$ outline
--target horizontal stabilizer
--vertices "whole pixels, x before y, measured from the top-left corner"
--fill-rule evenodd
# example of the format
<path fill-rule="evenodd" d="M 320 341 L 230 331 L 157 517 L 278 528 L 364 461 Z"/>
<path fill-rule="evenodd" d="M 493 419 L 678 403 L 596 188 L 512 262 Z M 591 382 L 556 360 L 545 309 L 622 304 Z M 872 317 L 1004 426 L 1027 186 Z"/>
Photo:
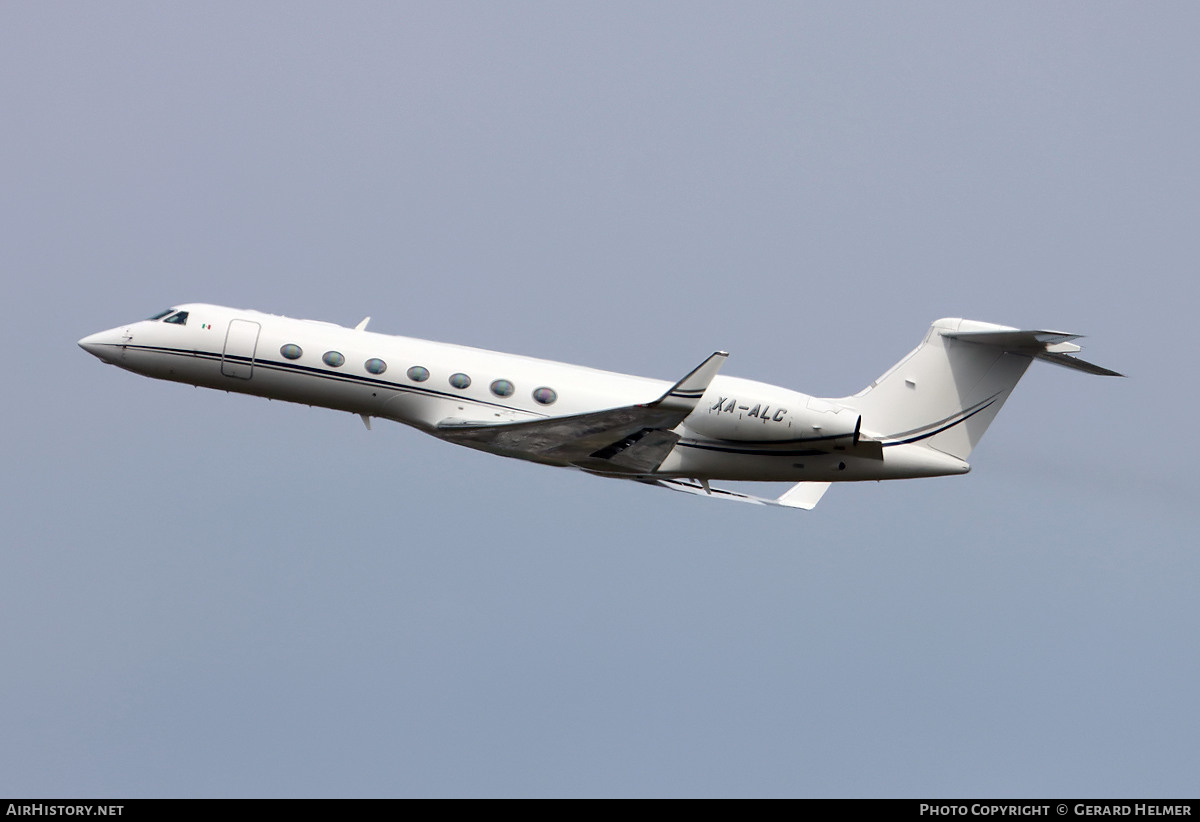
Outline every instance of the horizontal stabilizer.
<path fill-rule="evenodd" d="M 1083 349 L 1070 341 L 1082 338 L 1078 335 L 1055 331 L 1035 330 L 1015 330 L 993 331 L 979 331 L 941 332 L 944 337 L 957 340 L 996 347 L 1010 352 L 1024 354 L 1058 365 L 1091 374 L 1105 376 L 1125 376 L 1119 373 L 1070 355 Z"/>
<path fill-rule="evenodd" d="M 1013 329 L 1002 331 L 982 331 L 942 332 L 942 336 L 983 344 L 998 346 L 1010 350 L 1016 350 L 1024 348 L 1040 349 L 1047 345 L 1069 342 L 1076 339 L 1080 339 L 1081 335 L 1055 331 L 1030 331 Z"/>
<path fill-rule="evenodd" d="M 683 480 L 656 480 L 648 479 L 642 481 L 672 490 L 715 499 L 722 499 L 753 504 L 810 510 L 815 507 L 831 484 L 827 482 L 800 482 L 793 486 L 778 498 L 763 498 L 726 489 L 712 487 L 705 483 Z"/>
<path fill-rule="evenodd" d="M 1105 368 L 1090 362 L 1063 353 L 1043 352 L 1035 355 L 1038 359 L 1058 365 L 1070 368 L 1094 375 L 1123 377 L 1123 374 Z"/>

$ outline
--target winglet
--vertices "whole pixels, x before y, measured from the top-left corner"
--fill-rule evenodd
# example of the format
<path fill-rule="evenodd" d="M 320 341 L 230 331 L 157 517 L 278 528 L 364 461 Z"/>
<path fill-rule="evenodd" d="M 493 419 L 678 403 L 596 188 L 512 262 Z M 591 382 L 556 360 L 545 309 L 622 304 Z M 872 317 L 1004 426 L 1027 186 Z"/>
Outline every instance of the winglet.
<path fill-rule="evenodd" d="M 696 368 L 679 381 L 661 397 L 646 406 L 690 412 L 696 406 L 728 356 L 728 352 L 717 351 Z"/>

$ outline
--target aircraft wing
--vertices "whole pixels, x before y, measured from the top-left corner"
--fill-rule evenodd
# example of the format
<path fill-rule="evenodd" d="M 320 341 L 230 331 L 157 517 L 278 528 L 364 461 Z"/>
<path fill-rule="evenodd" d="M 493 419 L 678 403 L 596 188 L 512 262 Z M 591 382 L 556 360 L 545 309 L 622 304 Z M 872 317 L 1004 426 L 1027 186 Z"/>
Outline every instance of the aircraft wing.
<path fill-rule="evenodd" d="M 509 423 L 492 423 L 447 419 L 438 424 L 438 436 L 449 441 L 501 454 L 556 464 L 574 465 L 595 472 L 616 474 L 647 473 L 657 468 L 670 452 L 680 437 L 672 431 L 696 406 L 729 354 L 718 351 L 712 355 L 653 402 L 540 420 Z"/>

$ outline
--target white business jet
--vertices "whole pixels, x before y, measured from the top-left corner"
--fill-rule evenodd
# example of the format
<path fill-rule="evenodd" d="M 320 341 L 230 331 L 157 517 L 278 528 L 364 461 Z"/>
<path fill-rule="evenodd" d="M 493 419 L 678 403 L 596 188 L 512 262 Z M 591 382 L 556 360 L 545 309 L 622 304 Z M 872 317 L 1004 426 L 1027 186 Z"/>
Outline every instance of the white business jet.
<path fill-rule="evenodd" d="M 400 421 L 446 441 L 505 456 L 642 482 L 702 496 L 805 509 L 813 508 L 832 482 L 916 478 L 968 473 L 968 457 L 1034 358 L 1093 374 L 1121 376 L 1073 356 L 1077 334 L 1025 330 L 961 319 L 936 320 L 918 347 L 860 393 L 844 398 L 816 398 L 775 385 L 717 375 L 728 354 L 719 350 L 674 383 L 492 351 L 369 332 L 366 318 L 354 328 L 205 304 L 185 304 L 137 322 L 85 337 L 78 345 L 105 362 L 147 376 L 350 412 L 359 415 L 369 430 L 371 417 Z M 774 500 L 710 486 L 710 480 L 788 482 L 791 487 Z"/>

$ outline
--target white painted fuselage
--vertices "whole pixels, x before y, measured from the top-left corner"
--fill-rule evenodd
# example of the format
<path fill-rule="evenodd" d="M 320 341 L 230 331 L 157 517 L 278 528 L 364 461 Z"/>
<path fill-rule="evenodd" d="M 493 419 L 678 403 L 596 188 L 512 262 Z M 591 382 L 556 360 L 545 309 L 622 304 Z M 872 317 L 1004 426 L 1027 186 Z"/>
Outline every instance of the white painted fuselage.
<path fill-rule="evenodd" d="M 705 482 L 709 479 L 808 482 L 910 478 L 966 473 L 965 453 L 930 446 L 929 442 L 981 411 L 964 405 L 957 417 L 931 408 L 927 426 L 911 431 L 889 431 L 885 420 L 872 420 L 860 396 L 825 400 L 773 385 L 714 374 L 725 354 L 716 355 L 705 383 L 694 389 L 686 407 L 660 436 L 653 467 L 632 468 L 604 461 L 629 443 L 615 443 L 581 459 L 564 448 L 532 447 L 488 439 L 477 432 L 529 430 L 542 440 L 563 436 L 564 424 L 608 409 L 659 409 L 673 387 L 671 382 L 493 351 L 367 331 L 364 322 L 354 328 L 193 302 L 156 317 L 87 336 L 78 344 L 101 360 L 145 376 L 332 409 L 400 422 L 447 440 L 500 454 L 620 477 L 647 480 L 685 478 Z M 989 421 L 1007 394 L 1003 387 L 987 403 Z M 657 428 L 650 424 L 630 435 L 628 424 L 619 437 L 636 440 Z M 1022 373 L 1030 358 L 1023 355 L 1018 364 Z M 603 434 L 586 429 L 596 443 Z"/>

